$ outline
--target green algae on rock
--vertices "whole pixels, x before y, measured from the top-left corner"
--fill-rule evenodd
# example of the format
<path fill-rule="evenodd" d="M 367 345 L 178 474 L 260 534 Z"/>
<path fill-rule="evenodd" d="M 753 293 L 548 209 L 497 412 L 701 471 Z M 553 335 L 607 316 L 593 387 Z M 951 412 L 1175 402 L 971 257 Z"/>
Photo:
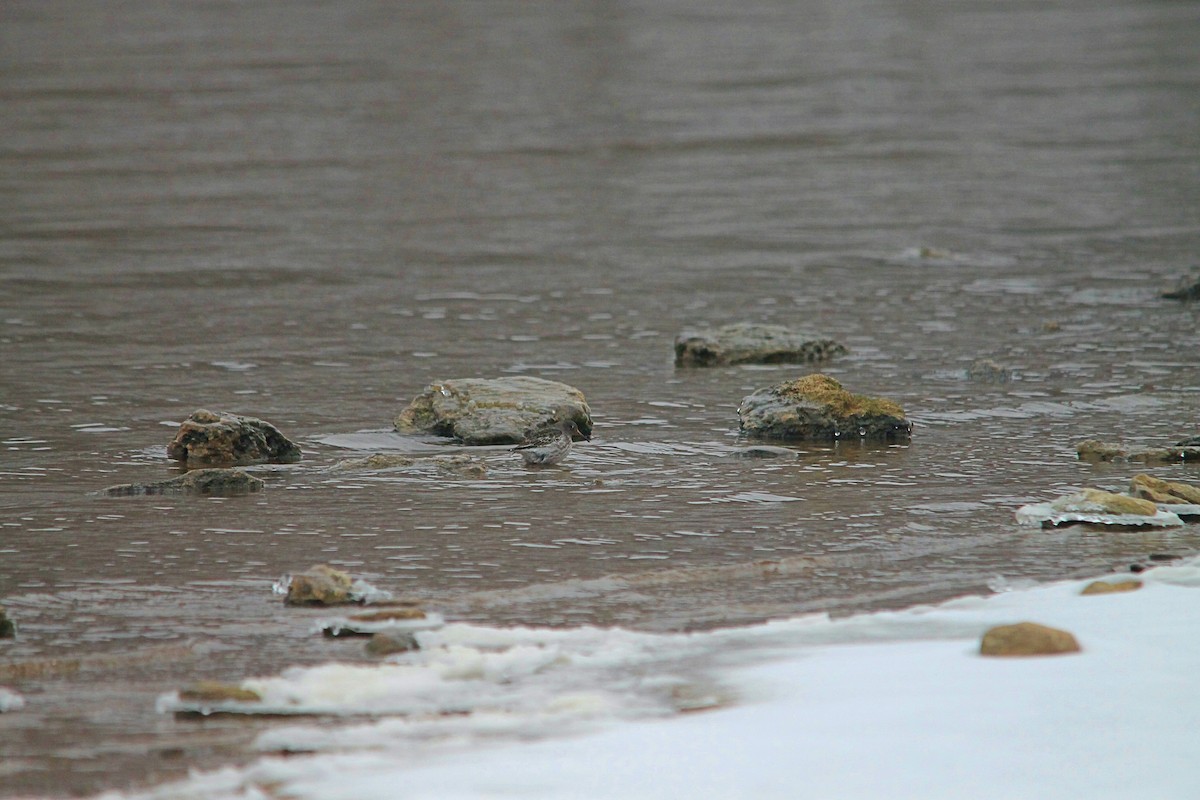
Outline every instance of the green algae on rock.
<path fill-rule="evenodd" d="M 714 329 L 682 332 L 675 340 L 675 365 L 700 367 L 744 364 L 809 363 L 824 361 L 848 352 L 847 347 L 833 339 L 776 325 L 737 323 Z"/>
<path fill-rule="evenodd" d="M 832 441 L 852 438 L 903 442 L 911 437 L 912 423 L 905 418 L 902 407 L 890 400 L 854 394 L 844 389 L 838 381 L 823 374 L 811 374 L 798 379 L 758 390 L 744 398 L 738 409 L 741 430 L 751 436 L 772 439 Z"/>
<path fill-rule="evenodd" d="M 260 419 L 228 413 L 218 414 L 202 409 L 193 412 L 180 426 L 174 439 L 167 445 L 167 456 L 185 462 L 189 467 L 210 466 L 228 466 L 263 463 L 291 463 L 301 460 L 301 448 L 286 437 L 273 425 Z"/>
<path fill-rule="evenodd" d="M 394 420 L 395 429 L 402 433 L 427 433 L 456 438 L 466 445 L 520 444 L 531 432 L 551 426 L 565 419 L 572 419 L 584 435 L 590 435 L 592 424 L 590 410 L 581 391 L 567 384 L 529 376 L 515 376 L 493 379 L 460 379 L 441 381 L 428 386 Z"/>

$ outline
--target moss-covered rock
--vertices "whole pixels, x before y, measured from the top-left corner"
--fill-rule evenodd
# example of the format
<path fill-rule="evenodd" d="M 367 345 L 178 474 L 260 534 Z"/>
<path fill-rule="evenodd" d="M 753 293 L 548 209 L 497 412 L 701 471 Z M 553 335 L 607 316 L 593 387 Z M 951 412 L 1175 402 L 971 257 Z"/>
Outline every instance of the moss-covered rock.
<path fill-rule="evenodd" d="M 189 467 L 230 466 L 263 463 L 291 463 L 301 460 L 301 449 L 269 423 L 259 419 L 227 413 L 218 414 L 202 409 L 194 412 L 181 424 L 174 439 L 167 445 L 167 454 L 171 458 L 185 462 Z"/>
<path fill-rule="evenodd" d="M 125 484 L 109 487 L 101 493 L 110 496 L 198 495 L 209 496 L 240 496 L 261 491 L 265 485 L 263 481 L 240 470 L 227 468 L 196 469 L 178 477 L 144 484 Z"/>
<path fill-rule="evenodd" d="M 287 584 L 285 603 L 289 605 L 337 605 L 357 602 L 352 593 L 353 580 L 350 575 L 327 565 L 321 564 L 312 567 L 305 572 L 292 575 Z"/>
<path fill-rule="evenodd" d="M 1030 622 L 1023 622 L 1012 625 L 998 626 L 990 629 L 981 637 L 980 654 L 986 656 L 1029 656 L 1054 655 L 1080 652 L 1081 649 L 1075 637 L 1069 632 Z"/>
<path fill-rule="evenodd" d="M 584 435 L 590 435 L 592 424 L 589 408 L 581 391 L 566 384 L 528 376 L 514 376 L 494 379 L 456 379 L 431 384 L 398 415 L 394 422 L 396 430 L 402 433 L 427 433 L 458 438 L 465 445 L 521 444 L 532 432 L 551 426 L 564 419 L 572 419 Z"/>
<path fill-rule="evenodd" d="M 755 363 L 759 364 L 782 363 L 810 363 L 824 361 L 849 352 L 844 345 L 828 337 L 775 325 L 747 323 L 737 323 L 718 328 L 684 332 L 676 337 L 675 346 L 675 366 L 696 366 L 701 367 Z"/>
<path fill-rule="evenodd" d="M 911 435 L 912 426 L 899 405 L 891 400 L 854 394 L 844 389 L 837 380 L 822 374 L 812 374 L 793 381 L 758 390 L 744 399 L 738 409 L 741 430 L 751 436 L 774 439 L 831 441 L 846 438 L 884 440 L 907 440 Z"/>

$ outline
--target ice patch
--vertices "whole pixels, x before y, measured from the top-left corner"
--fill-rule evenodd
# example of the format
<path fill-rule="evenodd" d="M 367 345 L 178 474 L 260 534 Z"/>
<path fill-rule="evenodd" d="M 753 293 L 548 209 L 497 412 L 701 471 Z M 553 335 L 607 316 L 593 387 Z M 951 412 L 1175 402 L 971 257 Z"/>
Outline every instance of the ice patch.
<path fill-rule="evenodd" d="M 21 695 L 14 691 L 5 687 L 0 687 L 0 713 L 21 710 L 25 705 L 25 700 Z"/>

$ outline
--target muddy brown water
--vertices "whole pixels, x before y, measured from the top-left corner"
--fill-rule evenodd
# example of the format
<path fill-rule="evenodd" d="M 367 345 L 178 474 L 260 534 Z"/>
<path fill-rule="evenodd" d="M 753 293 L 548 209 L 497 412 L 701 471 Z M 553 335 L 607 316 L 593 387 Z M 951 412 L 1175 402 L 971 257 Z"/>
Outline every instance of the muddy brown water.
<path fill-rule="evenodd" d="M 233 679 L 332 658 L 362 658 L 361 644 L 312 635 L 313 612 L 284 609 L 269 587 L 282 573 L 325 561 L 457 618 L 497 624 L 603 624 L 667 631 L 739 624 L 804 612 L 852 613 L 1109 570 L 1200 550 L 1200 526 L 1143 534 L 1017 527 L 1014 508 L 1084 485 L 1122 488 L 1136 468 L 1079 463 L 1073 445 L 1090 436 L 1150 447 L 1200 433 L 1200 307 L 1158 298 L 1200 258 L 1200 11 L 1193 3 L 1067 0 L 1052 4 L 805 2 L 697 3 L 65 3 L 6 2 L 0 41 L 0 599 L 21 630 L 0 644 L 0 682 L 23 693 L 27 708 L 0 716 L 0 795 L 68 796 L 139 785 L 250 757 L 249 742 L 270 721 L 177 719 L 154 712 L 155 697 L 195 678 Z M 910 445 L 797 446 L 795 458 L 737 459 L 736 405 L 750 390 L 807 372 L 803 366 L 675 370 L 672 337 L 691 325 L 746 320 L 812 327 L 853 348 L 823 370 L 854 390 L 897 399 L 917 425 Z M 502 448 L 477 451 L 490 469 L 482 480 L 419 472 L 329 472 L 335 461 L 376 452 L 451 452 L 454 446 L 391 434 L 390 419 L 431 380 L 509 373 L 560 379 L 586 392 L 597 427 L 561 469 L 530 471 Z M 170 428 L 200 406 L 264 417 L 304 446 L 300 464 L 258 469 L 267 491 L 244 498 L 100 498 L 89 491 L 169 476 Z M 985 357 L 1013 370 L 1007 383 L 969 382 L 965 369 Z M 1155 467 L 1161 476 L 1200 482 L 1198 467 Z"/>

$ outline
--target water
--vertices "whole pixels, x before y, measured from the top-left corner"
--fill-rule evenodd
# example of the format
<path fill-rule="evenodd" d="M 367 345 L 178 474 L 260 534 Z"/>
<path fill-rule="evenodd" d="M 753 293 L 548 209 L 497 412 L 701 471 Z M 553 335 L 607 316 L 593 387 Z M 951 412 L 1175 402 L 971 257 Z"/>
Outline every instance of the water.
<path fill-rule="evenodd" d="M 3 793 L 75 794 L 151 781 L 250 756 L 244 746 L 267 722 L 156 716 L 153 698 L 196 678 L 273 673 L 285 664 L 360 658 L 362 644 L 311 636 L 312 613 L 282 609 L 269 586 L 280 574 L 325 561 L 457 618 L 496 623 L 621 625 L 648 630 L 691 630 L 811 611 L 843 613 L 931 601 L 1011 582 L 1063 578 L 1200 550 L 1197 528 L 1122 535 L 1018 528 L 1013 509 L 1087 484 L 1120 489 L 1136 469 L 1078 463 L 1073 445 L 1089 436 L 1154 447 L 1200 432 L 1200 308 L 1157 298 L 1196 263 L 1200 242 L 1200 10 L 1184 2 L 1032 4 L 716 3 L 130 3 L 6 3 L 0 43 L 0 599 L 20 626 L 20 638 L 0 644 L 0 682 L 25 694 L 27 709 L 0 717 Z M 751 390 L 805 373 L 798 367 L 674 370 L 671 341 L 686 327 L 746 320 L 813 327 L 853 349 L 823 370 L 853 390 L 897 399 L 917 425 L 910 445 L 803 446 L 795 459 L 737 459 L 736 406 Z M 586 393 L 597 427 L 560 470 L 527 471 L 505 450 L 483 450 L 484 479 L 419 473 L 328 471 L 336 461 L 373 452 L 431 449 L 389 433 L 392 417 L 432 380 L 512 374 L 562 379 Z M 246 498 L 98 498 L 89 491 L 169 476 L 170 427 L 201 407 L 265 417 L 305 448 L 300 464 L 256 470 L 268 490 Z M 1014 371 L 1008 383 L 967 381 L 966 368 L 986 357 Z M 1160 467 L 1154 473 L 1197 482 L 1195 467 Z"/>

